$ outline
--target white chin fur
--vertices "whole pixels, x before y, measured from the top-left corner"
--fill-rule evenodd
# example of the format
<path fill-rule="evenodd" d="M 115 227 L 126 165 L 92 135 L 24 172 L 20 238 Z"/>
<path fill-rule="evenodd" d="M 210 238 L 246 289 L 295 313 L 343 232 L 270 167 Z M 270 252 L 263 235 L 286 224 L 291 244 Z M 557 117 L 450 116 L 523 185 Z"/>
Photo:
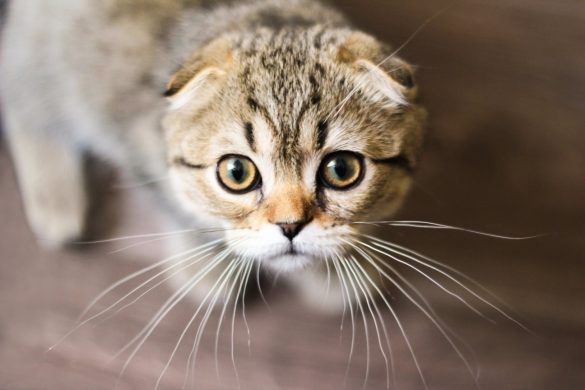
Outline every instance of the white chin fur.
<path fill-rule="evenodd" d="M 277 272 L 288 272 L 293 271 L 304 268 L 314 263 L 316 259 L 309 255 L 301 254 L 285 254 L 287 255 L 282 255 L 260 260 L 261 264 L 268 269 Z"/>

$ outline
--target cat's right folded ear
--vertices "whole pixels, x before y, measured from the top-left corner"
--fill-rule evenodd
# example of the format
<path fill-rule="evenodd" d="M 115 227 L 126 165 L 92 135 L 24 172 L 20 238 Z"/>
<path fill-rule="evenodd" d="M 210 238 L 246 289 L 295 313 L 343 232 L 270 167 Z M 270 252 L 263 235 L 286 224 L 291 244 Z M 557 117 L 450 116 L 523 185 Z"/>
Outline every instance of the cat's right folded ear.
<path fill-rule="evenodd" d="M 175 110 L 186 107 L 193 107 L 205 104 L 216 92 L 233 61 L 233 53 L 231 43 L 226 39 L 220 38 L 210 42 L 205 46 L 194 53 L 171 78 L 164 93 L 170 103 L 170 109 Z"/>

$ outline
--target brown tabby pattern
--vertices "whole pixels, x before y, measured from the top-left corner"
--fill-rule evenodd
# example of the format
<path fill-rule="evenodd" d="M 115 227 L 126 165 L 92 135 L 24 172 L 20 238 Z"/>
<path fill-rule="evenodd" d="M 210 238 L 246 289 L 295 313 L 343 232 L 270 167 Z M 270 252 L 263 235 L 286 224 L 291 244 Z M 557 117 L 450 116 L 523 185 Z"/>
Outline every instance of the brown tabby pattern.
<path fill-rule="evenodd" d="M 39 237 L 48 243 L 58 245 L 79 237 L 84 232 L 87 197 L 84 187 L 83 155 L 89 151 L 104 157 L 136 177 L 153 178 L 169 174 L 170 179 L 153 185 L 180 226 L 220 228 L 225 232 L 218 235 L 236 258 L 247 258 L 279 271 L 288 271 L 296 281 L 306 266 L 320 279 L 322 259 L 351 252 L 347 243 L 360 229 L 355 223 L 390 216 L 398 209 L 408 190 L 421 145 L 425 112 L 417 103 L 412 69 L 387 47 L 370 36 L 355 30 L 333 9 L 312 1 L 261 0 L 213 6 L 175 1 L 136 0 L 95 2 L 87 0 L 33 0 L 26 2 L 12 2 L 3 43 L 1 75 L 6 126 L 30 223 Z M 363 159 L 360 181 L 344 190 L 325 187 L 318 178 L 323 159 L 341 150 Z M 218 161 L 231 154 L 251 159 L 262 180 L 258 188 L 245 193 L 230 193 L 217 178 Z M 200 297 L 219 275 L 214 270 L 194 290 Z M 181 274 L 187 281 L 198 268 Z M 216 270 L 225 269 L 230 261 L 224 261 Z M 192 248 L 192 240 L 179 245 Z M 301 281 L 301 289 L 314 289 Z M 284 237 L 293 228 L 295 237 Z M 194 240 L 203 243 L 207 236 Z"/>

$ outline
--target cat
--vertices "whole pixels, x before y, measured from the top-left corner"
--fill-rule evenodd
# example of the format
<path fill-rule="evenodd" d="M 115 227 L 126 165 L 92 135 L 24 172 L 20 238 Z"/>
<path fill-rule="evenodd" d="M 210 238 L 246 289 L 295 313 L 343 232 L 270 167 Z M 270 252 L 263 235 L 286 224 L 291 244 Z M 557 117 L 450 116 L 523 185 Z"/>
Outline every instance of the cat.
<path fill-rule="evenodd" d="M 163 209 L 181 229 L 195 229 L 193 234 L 174 239 L 173 251 L 192 262 L 173 278 L 180 292 L 203 301 L 214 287 L 237 267 L 250 267 L 254 262 L 290 280 L 309 304 L 323 302 L 323 284 L 331 285 L 325 308 L 338 311 L 345 300 L 342 281 L 334 276 L 341 272 L 359 272 L 369 290 L 380 291 L 379 267 L 357 244 L 368 226 L 362 222 L 393 216 L 407 196 L 422 145 L 426 112 L 418 101 L 412 67 L 377 39 L 354 28 L 346 18 L 328 4 L 309 0 L 260 0 L 240 2 L 215 2 L 168 0 L 33 0 L 10 2 L 2 39 L 0 68 L 1 94 L 5 134 L 12 154 L 29 224 L 42 244 L 59 247 L 80 239 L 86 230 L 89 198 L 84 160 L 88 154 L 97 155 L 138 180 L 169 177 L 150 184 Z M 215 230 L 213 234 L 196 234 L 201 229 Z M 201 257 L 209 261 L 195 264 Z"/>

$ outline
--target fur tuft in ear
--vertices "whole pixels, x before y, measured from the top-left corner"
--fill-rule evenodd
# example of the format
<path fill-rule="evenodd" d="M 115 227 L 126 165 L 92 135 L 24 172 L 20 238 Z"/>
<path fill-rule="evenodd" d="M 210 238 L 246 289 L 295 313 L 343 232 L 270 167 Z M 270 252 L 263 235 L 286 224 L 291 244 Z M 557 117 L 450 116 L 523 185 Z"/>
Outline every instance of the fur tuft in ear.
<path fill-rule="evenodd" d="M 363 87 L 373 91 L 377 97 L 384 99 L 391 105 L 405 105 L 417 95 L 411 67 L 406 63 L 394 55 L 374 38 L 361 32 L 354 32 L 339 46 L 336 57 L 338 61 L 353 66 Z"/>
<path fill-rule="evenodd" d="M 205 97 L 210 95 L 214 88 L 201 88 L 212 85 L 214 81 L 220 80 L 226 73 L 232 62 L 232 51 L 231 44 L 225 39 L 220 38 L 213 41 L 193 54 L 171 78 L 164 93 L 171 104 L 170 106 L 171 110 L 179 109 L 192 102 L 201 104 Z"/>

